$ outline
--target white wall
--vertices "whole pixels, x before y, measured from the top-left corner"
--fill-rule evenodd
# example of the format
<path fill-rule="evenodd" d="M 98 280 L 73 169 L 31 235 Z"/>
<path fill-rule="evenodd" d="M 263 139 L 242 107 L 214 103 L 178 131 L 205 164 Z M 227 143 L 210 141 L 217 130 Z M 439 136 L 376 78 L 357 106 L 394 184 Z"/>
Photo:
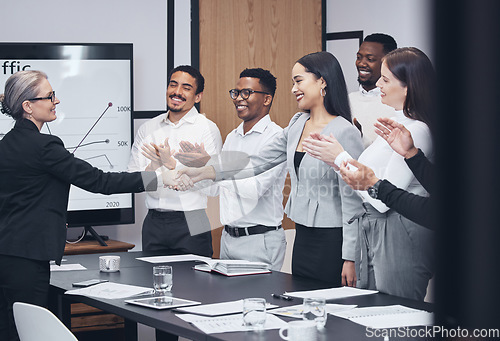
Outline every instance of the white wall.
<path fill-rule="evenodd" d="M 136 110 L 161 110 L 165 108 L 164 93 L 166 81 L 162 75 L 166 75 L 167 29 L 166 15 L 167 9 L 165 0 L 147 0 L 147 6 L 133 0 L 91 0 L 81 1 L 51 0 L 45 1 L 18 0 L 2 2 L 1 10 L 3 15 L 0 21 L 0 29 L 3 42 L 61 42 L 84 43 L 134 43 L 134 94 Z"/>
<path fill-rule="evenodd" d="M 363 31 L 363 38 L 372 33 L 385 33 L 393 36 L 399 47 L 414 46 L 422 50 L 432 59 L 432 44 L 431 35 L 432 29 L 431 0 L 380 0 L 376 1 L 360 0 L 327 0 L 327 12 L 326 16 L 327 28 L 326 33 L 353 31 Z M 327 50 L 331 52 L 338 58 L 344 72 L 349 91 L 355 91 L 358 87 L 356 70 L 354 64 L 358 46 L 352 41 L 339 41 L 328 44 Z"/>

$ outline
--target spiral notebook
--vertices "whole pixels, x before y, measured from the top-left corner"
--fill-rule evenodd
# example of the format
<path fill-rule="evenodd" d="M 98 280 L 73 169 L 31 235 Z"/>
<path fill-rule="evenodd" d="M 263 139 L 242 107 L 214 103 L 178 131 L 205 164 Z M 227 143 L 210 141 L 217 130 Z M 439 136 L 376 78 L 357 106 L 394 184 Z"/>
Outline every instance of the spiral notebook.
<path fill-rule="evenodd" d="M 415 309 L 399 305 L 393 305 L 391 306 L 381 306 L 357 308 L 345 311 L 337 312 L 332 314 L 338 317 L 344 318 L 367 327 L 374 328 L 393 328 L 432 325 L 434 320 L 434 314 L 430 312 Z"/>

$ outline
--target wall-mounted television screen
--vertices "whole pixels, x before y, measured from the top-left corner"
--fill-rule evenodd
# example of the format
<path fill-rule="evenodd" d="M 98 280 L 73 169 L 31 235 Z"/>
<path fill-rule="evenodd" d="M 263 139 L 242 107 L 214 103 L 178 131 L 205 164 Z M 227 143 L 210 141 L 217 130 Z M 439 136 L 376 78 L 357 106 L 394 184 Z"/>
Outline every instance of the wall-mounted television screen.
<path fill-rule="evenodd" d="M 133 138 L 132 123 L 133 97 L 133 48 L 132 44 L 78 44 L 56 43 L 0 43 L 0 93 L 3 93 L 5 82 L 13 73 L 23 70 L 40 70 L 46 73 L 60 103 L 57 107 L 57 119 L 43 126 L 41 133 L 56 135 L 62 139 L 67 150 L 76 156 L 105 171 L 117 172 L 126 170 Z M 71 186 L 68 208 L 68 227 L 122 224 L 134 223 L 134 203 L 132 194 L 103 195 L 90 193 L 76 187 Z M 0 139 L 14 126 L 14 119 L 0 114 Z"/>

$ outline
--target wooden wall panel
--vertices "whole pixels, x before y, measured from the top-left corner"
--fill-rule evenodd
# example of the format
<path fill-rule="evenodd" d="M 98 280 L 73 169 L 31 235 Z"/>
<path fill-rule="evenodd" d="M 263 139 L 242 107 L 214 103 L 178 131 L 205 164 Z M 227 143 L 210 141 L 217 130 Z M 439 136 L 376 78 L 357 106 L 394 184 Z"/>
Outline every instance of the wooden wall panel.
<path fill-rule="evenodd" d="M 205 92 L 201 104 L 201 110 L 218 124 L 224 138 L 240 121 L 235 114 L 234 108 L 228 94 L 228 90 L 234 87 L 240 72 L 246 67 L 261 67 L 270 70 L 278 79 L 278 88 L 271 112 L 272 119 L 284 127 L 296 111 L 296 103 L 291 93 L 291 70 L 296 60 L 308 53 L 321 50 L 321 0 L 200 0 L 200 69 L 206 80 Z"/>
<path fill-rule="evenodd" d="M 201 103 L 201 111 L 217 124 L 224 139 L 227 134 L 241 122 L 235 113 L 234 107 L 228 93 L 235 85 L 241 71 L 248 67 L 260 67 L 270 70 L 277 78 L 277 90 L 271 110 L 271 119 L 284 128 L 297 110 L 295 98 L 291 95 L 291 70 L 296 60 L 308 53 L 321 51 L 321 0 L 199 0 L 200 33 L 200 70 L 206 80 L 205 90 Z M 291 222 L 287 221 L 284 226 L 291 227 Z"/>

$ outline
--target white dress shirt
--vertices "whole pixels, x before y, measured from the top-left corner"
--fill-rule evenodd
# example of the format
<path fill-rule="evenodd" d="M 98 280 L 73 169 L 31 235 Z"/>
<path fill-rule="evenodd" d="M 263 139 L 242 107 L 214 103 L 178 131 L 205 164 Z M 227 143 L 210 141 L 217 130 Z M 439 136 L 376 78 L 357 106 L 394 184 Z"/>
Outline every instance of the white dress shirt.
<path fill-rule="evenodd" d="M 351 107 L 352 119 L 356 118 L 362 127 L 364 149 L 366 148 L 372 143 L 373 143 L 378 136 L 375 132 L 374 124 L 379 117 L 390 117 L 395 115 L 395 109 L 382 103 L 381 100 L 381 93 L 380 88 L 377 87 L 367 92 L 360 84 L 359 91 L 353 92 L 349 94 L 350 105 Z"/>
<path fill-rule="evenodd" d="M 371 168 L 379 179 L 386 179 L 399 188 L 406 190 L 411 193 L 422 196 L 428 196 L 427 192 L 415 177 L 402 156 L 395 152 L 390 146 L 382 137 L 378 137 L 358 158 L 359 162 Z M 433 144 L 429 128 L 425 123 L 406 117 L 402 111 L 396 111 L 396 116 L 391 118 L 399 123 L 403 124 L 411 133 L 415 146 L 421 149 L 426 156 L 432 161 L 433 157 Z M 374 199 L 368 195 L 367 191 L 357 191 L 362 198 L 364 202 L 369 203 L 381 213 L 388 211 L 390 209 L 380 200 Z M 336 157 L 335 164 L 339 167 L 343 161 L 351 158 L 347 152 L 343 152 Z"/>
<path fill-rule="evenodd" d="M 167 136 L 169 138 L 168 142 L 171 150 L 180 151 L 179 144 L 182 141 L 188 141 L 193 144 L 197 143 L 199 144 L 204 143 L 205 150 L 211 155 L 217 154 L 221 151 L 222 141 L 220 132 L 215 123 L 211 121 L 202 114 L 200 114 L 194 106 L 186 115 L 181 118 L 177 124 L 172 123 L 168 117 L 168 112 L 160 115 L 146 122 L 139 128 L 132 147 L 130 161 L 129 159 L 128 171 L 143 171 L 151 161 L 141 154 L 141 147 L 152 142 L 156 144 L 163 144 Z M 162 211 L 189 211 L 201 209 L 205 209 L 207 205 L 207 199 L 206 195 L 198 191 L 190 191 L 182 192 L 176 191 L 166 188 L 161 188 L 156 192 L 148 192 L 146 200 L 146 207 L 149 209 L 154 209 Z M 176 169 L 184 167 L 181 163 L 177 161 Z"/>
<path fill-rule="evenodd" d="M 220 201 L 220 220 L 222 224 L 237 227 L 247 227 L 255 225 L 280 226 L 284 215 L 283 202 L 283 187 L 287 172 L 285 161 L 279 165 L 254 177 L 237 180 L 229 180 L 218 182 Z M 243 152 L 249 155 L 255 155 L 265 145 L 271 142 L 278 133 L 282 132 L 283 129 L 271 120 L 269 114 L 260 119 L 245 135 L 243 131 L 243 123 L 228 134 L 222 149 L 226 153 L 230 151 Z"/>

